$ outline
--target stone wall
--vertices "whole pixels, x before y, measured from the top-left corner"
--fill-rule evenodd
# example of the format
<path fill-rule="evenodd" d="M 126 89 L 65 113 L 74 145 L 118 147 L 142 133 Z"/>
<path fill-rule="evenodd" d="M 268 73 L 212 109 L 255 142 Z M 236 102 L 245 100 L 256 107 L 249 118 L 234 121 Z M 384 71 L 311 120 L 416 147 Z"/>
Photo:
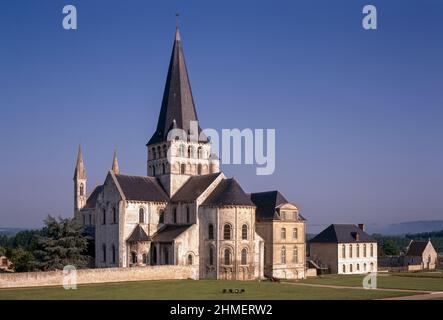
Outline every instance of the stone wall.
<path fill-rule="evenodd" d="M 153 266 L 143 267 L 121 268 L 83 269 L 77 271 L 77 284 L 79 284 L 137 281 L 148 280 L 159 280 L 190 279 L 198 279 L 198 267 L 194 266 L 178 266 L 169 265 L 164 266 Z M 0 288 L 34 287 L 43 286 L 63 286 L 63 271 L 18 273 L 4 273 L 0 274 Z"/>

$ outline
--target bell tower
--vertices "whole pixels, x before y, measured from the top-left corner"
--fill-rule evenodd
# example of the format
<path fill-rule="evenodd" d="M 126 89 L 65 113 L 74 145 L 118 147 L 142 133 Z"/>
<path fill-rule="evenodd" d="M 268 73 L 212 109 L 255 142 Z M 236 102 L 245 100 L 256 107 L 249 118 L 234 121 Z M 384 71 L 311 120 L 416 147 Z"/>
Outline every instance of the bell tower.
<path fill-rule="evenodd" d="M 147 145 L 147 174 L 158 178 L 170 197 L 193 175 L 202 175 L 219 172 L 219 160 L 211 157 L 211 145 L 208 139 L 203 134 L 199 125 L 181 41 L 180 31 L 177 26 L 161 107 L 156 130 Z M 185 135 L 167 138 L 171 130 L 180 130 Z"/>
<path fill-rule="evenodd" d="M 84 165 L 82 149 L 80 145 L 78 149 L 77 161 L 73 181 L 74 179 L 74 216 L 80 223 L 80 210 L 85 206 L 87 198 L 86 193 L 87 180 L 85 167 Z"/>

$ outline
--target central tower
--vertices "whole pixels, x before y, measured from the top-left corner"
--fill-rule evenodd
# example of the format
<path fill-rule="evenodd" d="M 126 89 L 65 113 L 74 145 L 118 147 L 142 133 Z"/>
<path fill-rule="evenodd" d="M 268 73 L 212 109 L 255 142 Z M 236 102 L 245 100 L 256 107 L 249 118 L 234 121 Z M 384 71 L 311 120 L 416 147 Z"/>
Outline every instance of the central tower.
<path fill-rule="evenodd" d="M 198 123 L 198 120 L 187 70 L 178 26 L 177 26 L 161 108 L 156 130 L 147 144 L 147 174 L 158 178 L 170 197 L 192 176 L 219 172 L 219 160 L 211 155 L 211 145 L 207 137 L 202 134 L 199 124 L 197 124 L 198 137 L 190 139 L 192 122 Z M 168 139 L 168 133 L 174 129 L 181 129 L 186 136 L 175 136 Z"/>

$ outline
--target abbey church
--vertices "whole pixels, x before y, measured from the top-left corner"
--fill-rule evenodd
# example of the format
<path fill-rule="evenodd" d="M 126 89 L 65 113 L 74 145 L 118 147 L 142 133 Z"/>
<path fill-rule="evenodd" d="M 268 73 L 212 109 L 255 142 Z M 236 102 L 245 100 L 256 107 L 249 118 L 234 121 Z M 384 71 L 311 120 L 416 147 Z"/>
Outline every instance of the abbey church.
<path fill-rule="evenodd" d="M 74 179 L 74 216 L 95 238 L 95 265 L 99 268 L 118 268 L 164 265 L 193 265 L 199 268 L 199 279 L 230 279 L 247 280 L 267 277 L 288 278 L 304 278 L 306 269 L 305 220 L 294 203 L 290 202 L 278 191 L 247 194 L 234 178 L 228 178 L 220 169 L 219 159 L 211 153 L 211 142 L 201 133 L 197 139 L 170 137 L 170 130 L 180 129 L 187 133 L 191 132 L 191 122 L 198 121 L 179 32 L 177 27 L 156 131 L 147 144 L 147 176 L 122 175 L 115 152 L 112 166 L 103 183 L 88 193 L 86 170 L 81 147 L 78 153 Z"/>

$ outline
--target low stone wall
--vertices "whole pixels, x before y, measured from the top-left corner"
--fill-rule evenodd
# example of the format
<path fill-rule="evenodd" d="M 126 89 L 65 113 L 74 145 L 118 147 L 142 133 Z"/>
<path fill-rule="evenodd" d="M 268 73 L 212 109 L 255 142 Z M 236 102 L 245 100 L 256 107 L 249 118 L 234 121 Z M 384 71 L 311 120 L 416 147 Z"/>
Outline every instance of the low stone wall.
<path fill-rule="evenodd" d="M 143 267 L 121 268 L 82 269 L 77 270 L 76 281 L 77 284 L 135 281 L 150 280 L 162 280 L 185 279 L 198 279 L 198 266 L 183 266 L 169 265 L 167 266 L 151 266 Z M 42 272 L 12 273 L 0 274 L 0 288 L 34 287 L 45 286 L 62 286 L 64 279 L 63 271 L 58 271 Z"/>
<path fill-rule="evenodd" d="M 306 272 L 306 277 L 316 277 L 317 275 L 317 269 L 313 268 L 308 268 Z"/>

